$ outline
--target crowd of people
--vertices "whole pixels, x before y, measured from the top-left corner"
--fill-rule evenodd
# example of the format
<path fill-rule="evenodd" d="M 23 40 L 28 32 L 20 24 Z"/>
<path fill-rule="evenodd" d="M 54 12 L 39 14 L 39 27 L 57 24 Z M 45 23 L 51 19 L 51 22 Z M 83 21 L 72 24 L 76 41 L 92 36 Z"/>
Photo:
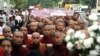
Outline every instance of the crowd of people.
<path fill-rule="evenodd" d="M 12 10 L 11 9 L 10 14 L 7 15 L 5 12 L 1 11 L 0 16 L 0 56 L 79 56 L 79 53 L 77 51 L 73 52 L 72 52 L 66 47 L 67 43 L 65 40 L 66 35 L 68 35 L 69 30 L 72 29 L 76 32 L 77 31 L 81 30 L 83 32 L 88 36 L 89 34 L 87 31 L 88 26 L 90 25 L 92 25 L 87 22 L 86 22 L 80 18 L 80 14 L 77 12 L 75 12 L 73 16 L 65 15 L 67 16 L 55 16 L 44 18 L 39 17 L 35 17 L 32 15 L 31 14 L 31 10 L 27 10 L 27 11 L 26 15 L 25 12 L 26 10 L 22 10 L 14 9 L 16 10 Z M 87 17 L 89 14 L 90 13 L 87 13 Z M 87 20 L 88 22 L 88 19 Z"/>

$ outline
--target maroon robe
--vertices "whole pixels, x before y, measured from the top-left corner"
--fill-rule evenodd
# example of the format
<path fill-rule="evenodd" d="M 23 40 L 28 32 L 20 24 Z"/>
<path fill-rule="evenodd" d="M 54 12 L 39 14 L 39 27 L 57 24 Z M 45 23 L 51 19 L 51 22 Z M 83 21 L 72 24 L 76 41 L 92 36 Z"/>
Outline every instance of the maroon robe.
<path fill-rule="evenodd" d="M 62 45 L 54 45 L 53 47 L 55 54 L 54 52 L 54 56 L 69 56 L 69 51 L 66 47 L 66 45 L 65 47 L 62 43 Z"/>
<path fill-rule="evenodd" d="M 0 46 L 0 56 L 3 56 L 3 50 Z"/>
<path fill-rule="evenodd" d="M 27 46 L 23 45 L 25 46 L 21 45 L 15 45 L 14 43 L 13 48 L 11 55 L 12 56 L 27 56 L 29 52 L 29 48 L 28 50 Z"/>
<path fill-rule="evenodd" d="M 49 44 L 53 44 L 54 42 L 54 38 L 52 37 L 48 37 L 44 36 L 41 41 L 41 43 Z"/>
<path fill-rule="evenodd" d="M 31 44 L 32 40 L 30 38 L 29 40 L 28 34 L 23 41 L 23 45 L 25 45 L 29 46 Z"/>

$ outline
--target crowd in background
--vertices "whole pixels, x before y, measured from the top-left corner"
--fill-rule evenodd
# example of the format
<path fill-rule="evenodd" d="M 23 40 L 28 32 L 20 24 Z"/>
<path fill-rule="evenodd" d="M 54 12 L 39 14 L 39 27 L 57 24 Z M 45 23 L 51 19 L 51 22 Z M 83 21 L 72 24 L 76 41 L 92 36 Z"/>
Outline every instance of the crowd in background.
<path fill-rule="evenodd" d="M 77 51 L 73 52 L 72 52 L 66 47 L 67 43 L 65 40 L 66 35 L 70 34 L 68 33 L 70 29 L 73 29 L 75 32 L 80 30 L 86 34 L 86 36 L 89 36 L 89 33 L 87 31 L 88 27 L 92 24 L 87 18 L 87 21 L 82 20 L 82 18 L 80 18 L 80 14 L 77 12 L 73 12 L 75 13 L 71 16 L 68 15 L 64 16 L 55 16 L 42 18 L 40 17 L 35 17 L 32 15 L 31 14 L 31 9 L 24 10 L 20 9 L 15 9 L 11 10 L 9 14 L 4 13 L 6 12 L 1 11 L 0 14 L 0 56 L 79 56 Z M 90 12 L 87 12 L 86 14 L 88 18 L 88 15 L 90 15 Z"/>

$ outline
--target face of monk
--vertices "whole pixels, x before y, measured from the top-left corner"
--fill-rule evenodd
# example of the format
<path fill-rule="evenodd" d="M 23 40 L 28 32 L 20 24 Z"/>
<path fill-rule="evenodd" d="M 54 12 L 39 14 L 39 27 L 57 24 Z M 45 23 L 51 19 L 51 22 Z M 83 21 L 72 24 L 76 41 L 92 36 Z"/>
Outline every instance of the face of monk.
<path fill-rule="evenodd" d="M 24 36 L 23 32 L 15 32 L 14 35 L 13 40 L 15 44 L 19 45 L 23 43 Z"/>
<path fill-rule="evenodd" d="M 60 32 L 55 32 L 55 38 L 54 36 L 55 43 L 59 45 L 63 43 L 63 38 L 64 40 L 62 33 Z"/>
<path fill-rule="evenodd" d="M 10 37 L 11 35 L 11 28 L 9 27 L 5 27 L 3 30 L 3 35 L 6 37 Z"/>
<path fill-rule="evenodd" d="M 37 27 L 37 24 L 39 23 L 35 22 L 31 22 L 29 27 L 31 31 L 36 31 Z"/>
<path fill-rule="evenodd" d="M 10 54 L 12 50 L 12 46 L 10 41 L 8 40 L 3 40 L 1 44 L 1 46 L 3 49 L 4 55 L 6 55 Z"/>
<path fill-rule="evenodd" d="M 75 21 L 71 20 L 69 20 L 69 25 L 68 23 L 69 27 L 74 28 L 74 27 L 76 23 Z"/>
<path fill-rule="evenodd" d="M 50 36 L 52 33 L 50 26 L 51 25 L 46 25 L 43 30 L 44 35 L 46 36 Z"/>
<path fill-rule="evenodd" d="M 27 35 L 27 28 L 25 27 L 21 27 L 20 30 L 21 31 L 25 34 L 23 35 Z"/>
<path fill-rule="evenodd" d="M 39 44 L 40 40 L 40 34 L 38 32 L 34 32 L 32 35 L 32 42 L 35 44 Z"/>
<path fill-rule="evenodd" d="M 62 30 L 66 27 L 65 26 L 63 22 L 59 22 L 56 26 L 57 30 L 62 31 L 64 31 Z"/>
<path fill-rule="evenodd" d="M 56 26 L 54 25 L 50 25 L 50 26 L 52 33 L 53 35 L 56 30 Z"/>

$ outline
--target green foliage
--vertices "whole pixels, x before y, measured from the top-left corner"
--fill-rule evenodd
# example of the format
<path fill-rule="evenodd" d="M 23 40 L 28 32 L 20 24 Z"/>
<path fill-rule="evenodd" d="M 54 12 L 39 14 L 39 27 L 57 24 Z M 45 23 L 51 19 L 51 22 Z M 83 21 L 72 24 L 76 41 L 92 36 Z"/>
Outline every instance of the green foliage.
<path fill-rule="evenodd" d="M 15 4 L 16 6 L 16 8 L 25 8 L 29 6 L 31 6 L 35 4 L 39 3 L 43 6 L 41 7 L 54 7 L 58 5 L 58 2 L 61 0 L 10 0 L 11 5 L 12 4 Z"/>
<path fill-rule="evenodd" d="M 27 4 L 27 0 L 11 0 L 11 2 L 9 3 L 17 5 L 14 7 L 16 8 L 26 8 Z"/>
<path fill-rule="evenodd" d="M 16 6 L 16 8 L 25 8 L 29 6 L 33 5 L 37 3 L 39 3 L 43 6 L 41 7 L 56 7 L 57 6 L 59 1 L 62 1 L 60 0 L 10 0 L 11 2 L 11 4 L 15 4 Z M 80 3 L 84 5 L 88 5 L 92 7 L 95 7 L 96 0 L 75 0 L 74 3 L 79 4 L 80 4 Z M 90 2 L 91 2 L 91 3 L 90 4 Z"/>
<path fill-rule="evenodd" d="M 15 0 L 10 0 L 11 5 L 12 4 L 15 4 Z"/>
<path fill-rule="evenodd" d="M 31 6 L 39 2 L 38 0 L 28 0 L 27 4 L 28 2 L 28 7 L 30 5 Z"/>
<path fill-rule="evenodd" d="M 53 7 L 57 6 L 57 5 L 60 0 L 28 0 L 28 6 L 33 5 L 37 3 L 39 3 L 43 6 L 41 7 Z"/>

